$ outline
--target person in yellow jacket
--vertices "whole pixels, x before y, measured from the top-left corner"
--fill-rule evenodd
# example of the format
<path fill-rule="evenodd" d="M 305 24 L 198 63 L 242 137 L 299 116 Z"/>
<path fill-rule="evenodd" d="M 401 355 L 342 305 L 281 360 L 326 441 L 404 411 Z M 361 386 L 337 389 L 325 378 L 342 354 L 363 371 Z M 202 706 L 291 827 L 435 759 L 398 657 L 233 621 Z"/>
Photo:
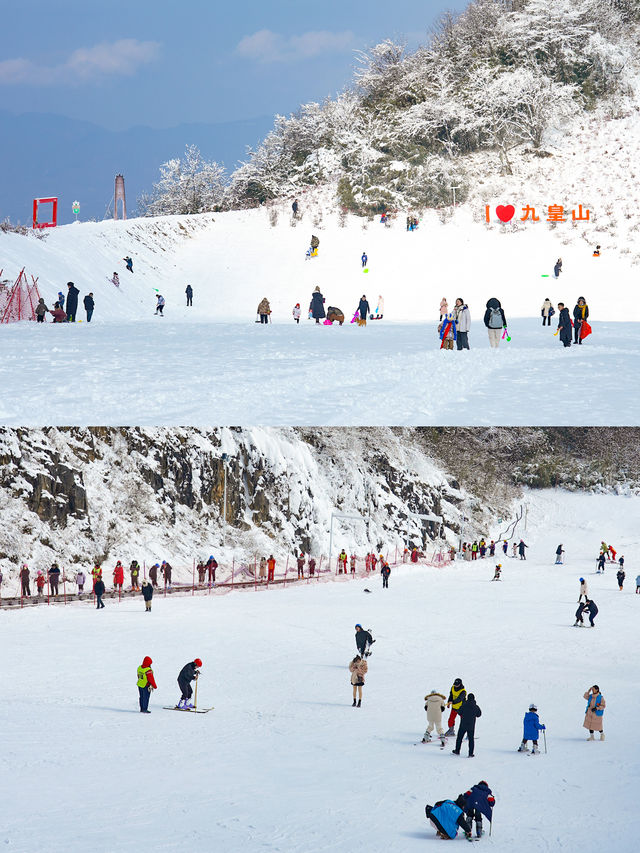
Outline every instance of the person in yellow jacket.
<path fill-rule="evenodd" d="M 137 670 L 137 684 L 139 692 L 140 713 L 151 713 L 148 709 L 149 701 L 151 690 L 158 688 L 151 668 L 152 660 L 149 656 L 145 656 L 141 665 Z"/>
<path fill-rule="evenodd" d="M 450 690 L 447 705 L 451 710 L 448 721 L 448 729 L 445 736 L 450 736 L 455 734 L 455 720 L 461 709 L 466 699 L 466 690 L 460 678 L 456 678 Z"/>

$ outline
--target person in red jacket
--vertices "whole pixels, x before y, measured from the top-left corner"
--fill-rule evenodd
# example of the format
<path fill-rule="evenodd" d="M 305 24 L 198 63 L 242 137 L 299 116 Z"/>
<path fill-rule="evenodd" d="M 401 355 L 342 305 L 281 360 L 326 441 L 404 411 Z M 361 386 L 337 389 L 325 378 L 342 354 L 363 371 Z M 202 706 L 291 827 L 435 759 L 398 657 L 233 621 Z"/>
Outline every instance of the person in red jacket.
<path fill-rule="evenodd" d="M 304 578 L 305 554 L 301 551 L 297 559 L 297 573 L 298 579 Z"/>
<path fill-rule="evenodd" d="M 123 587 L 124 579 L 124 569 L 121 563 L 122 562 L 118 560 L 113 572 L 114 588 L 119 590 L 121 592 Z"/>
<path fill-rule="evenodd" d="M 268 576 L 267 581 L 274 581 L 274 574 L 276 562 L 275 558 L 271 555 L 267 562 Z"/>
<path fill-rule="evenodd" d="M 151 668 L 152 660 L 149 656 L 145 656 L 140 667 L 139 665 L 137 672 L 138 677 L 137 684 L 139 692 L 140 713 L 150 713 L 148 707 L 151 690 L 158 688 Z"/>

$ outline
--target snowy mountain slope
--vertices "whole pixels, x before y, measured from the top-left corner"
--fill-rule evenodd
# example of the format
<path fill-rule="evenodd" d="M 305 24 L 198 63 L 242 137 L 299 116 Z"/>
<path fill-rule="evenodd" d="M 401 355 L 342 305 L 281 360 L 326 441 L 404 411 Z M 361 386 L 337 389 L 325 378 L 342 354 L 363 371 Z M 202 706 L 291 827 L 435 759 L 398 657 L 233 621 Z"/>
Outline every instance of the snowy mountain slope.
<path fill-rule="evenodd" d="M 88 605 L 13 612 L 0 622 L 7 684 L 28 684 L 9 693 L 0 711 L 5 744 L 0 761 L 0 795 L 5 806 L 2 837 L 9 849 L 24 853 L 44 846 L 53 853 L 80 848 L 103 853 L 133 849 L 143 832 L 147 845 L 165 850 L 282 850 L 416 851 L 440 847 L 424 816 L 424 804 L 456 795 L 485 778 L 497 797 L 493 835 L 481 842 L 494 850 L 533 853 L 557 849 L 594 853 L 604 847 L 624 853 L 635 849 L 635 790 L 639 782 L 635 719 L 635 686 L 624 649 L 634 647 L 639 600 L 631 580 L 639 552 L 627 549 L 628 580 L 620 593 L 611 569 L 594 576 L 594 550 L 602 537 L 626 548 L 636 526 L 638 498 L 551 493 L 536 494 L 529 514 L 528 561 L 504 560 L 503 582 L 491 583 L 492 563 L 460 563 L 450 570 L 400 569 L 392 574 L 389 590 L 363 595 L 364 582 L 231 595 L 220 598 L 154 600 L 152 614 L 144 614 L 141 600 L 110 604 L 99 615 Z M 426 724 L 422 697 L 433 688 L 445 692 L 459 675 L 482 709 L 474 760 L 419 743 Z M 353 623 L 371 625 L 377 639 L 366 680 L 362 709 L 352 709 L 347 665 L 354 653 Z M 161 710 L 179 697 L 175 680 L 181 666 L 196 655 L 204 660 L 197 701 L 216 710 L 198 717 Z M 605 742 L 586 743 L 582 693 L 597 682 L 606 698 Z M 533 757 L 515 753 L 522 735 L 522 716 L 533 700 L 547 729 L 548 753 Z M 145 654 L 151 654 L 159 690 L 152 695 L 150 717 L 138 714 L 134 671 Z M 595 629 L 572 629 L 580 575 L 585 576 L 600 609 Z M 561 540 L 567 552 L 567 565 L 553 567 L 553 551 Z M 44 795 L 24 820 L 24 803 L 34 800 L 34 778 Z"/>

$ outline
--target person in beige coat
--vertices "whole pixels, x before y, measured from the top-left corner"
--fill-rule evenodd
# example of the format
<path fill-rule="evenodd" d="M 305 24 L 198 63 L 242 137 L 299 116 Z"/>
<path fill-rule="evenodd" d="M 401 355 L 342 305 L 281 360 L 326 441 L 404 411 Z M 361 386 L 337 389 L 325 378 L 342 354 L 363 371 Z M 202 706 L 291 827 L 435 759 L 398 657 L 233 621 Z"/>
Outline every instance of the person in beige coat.
<path fill-rule="evenodd" d="M 356 655 L 350 663 L 349 668 L 351 675 L 351 683 L 353 687 L 353 707 L 361 707 L 362 695 L 362 688 L 364 684 L 364 677 L 368 670 L 368 663 L 360 655 Z M 358 696 L 356 703 L 356 692 Z"/>
<path fill-rule="evenodd" d="M 580 592 L 578 602 L 579 603 L 581 602 L 583 595 L 586 603 L 588 599 L 588 586 L 586 581 L 582 576 L 580 579 Z"/>
<path fill-rule="evenodd" d="M 603 730 L 603 716 L 606 705 L 605 699 L 600 692 L 598 685 L 594 685 L 584 693 L 584 698 L 588 702 L 583 727 L 589 730 L 589 736 L 587 740 L 591 741 L 595 740 L 594 733 L 596 731 L 600 732 L 600 740 L 604 742 L 605 738 Z"/>
<path fill-rule="evenodd" d="M 442 726 L 442 714 L 445 710 L 446 696 L 433 690 L 429 694 L 425 696 L 425 710 L 427 714 L 427 722 L 428 724 L 423 737 L 422 742 L 427 743 L 431 741 L 431 734 L 435 726 L 443 747 L 445 740 L 444 730 Z"/>

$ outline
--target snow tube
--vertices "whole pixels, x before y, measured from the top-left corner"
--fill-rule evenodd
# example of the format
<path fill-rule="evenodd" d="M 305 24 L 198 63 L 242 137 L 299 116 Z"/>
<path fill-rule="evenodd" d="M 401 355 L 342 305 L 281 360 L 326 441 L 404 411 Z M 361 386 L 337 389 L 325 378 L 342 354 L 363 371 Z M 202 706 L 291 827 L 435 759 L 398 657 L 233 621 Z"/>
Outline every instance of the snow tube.
<path fill-rule="evenodd" d="M 589 323 L 584 320 L 581 325 L 580 336 L 580 340 L 582 340 L 592 333 L 592 329 Z"/>

